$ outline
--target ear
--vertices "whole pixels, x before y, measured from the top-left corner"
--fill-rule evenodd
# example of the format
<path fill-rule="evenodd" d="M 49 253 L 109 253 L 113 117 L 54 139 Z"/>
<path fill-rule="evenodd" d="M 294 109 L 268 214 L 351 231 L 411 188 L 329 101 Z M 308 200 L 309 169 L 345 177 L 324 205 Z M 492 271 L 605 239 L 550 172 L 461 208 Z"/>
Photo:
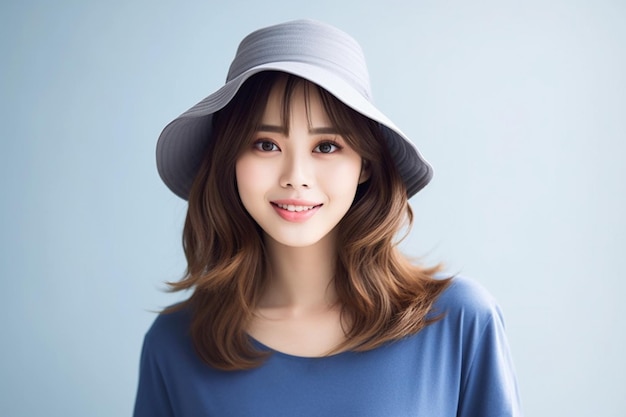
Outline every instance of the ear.
<path fill-rule="evenodd" d="M 371 175 L 370 162 L 364 159 L 362 161 L 361 172 L 360 174 L 358 183 L 361 184 L 365 182 L 370 178 Z"/>

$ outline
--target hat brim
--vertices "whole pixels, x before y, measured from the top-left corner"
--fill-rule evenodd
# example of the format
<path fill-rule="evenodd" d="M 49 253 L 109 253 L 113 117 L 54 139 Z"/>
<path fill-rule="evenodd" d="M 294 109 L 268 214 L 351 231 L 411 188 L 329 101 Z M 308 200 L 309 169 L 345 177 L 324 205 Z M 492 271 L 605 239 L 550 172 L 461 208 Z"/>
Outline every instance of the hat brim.
<path fill-rule="evenodd" d="M 421 155 L 416 147 L 392 121 L 381 112 L 358 90 L 333 72 L 322 67 L 302 62 L 284 61 L 256 66 L 247 70 L 228 82 L 224 86 L 195 105 L 166 126 L 159 137 L 156 150 L 157 166 L 160 177 L 172 192 L 187 201 L 188 196 L 208 142 L 212 115 L 227 105 L 236 94 L 243 83 L 254 74 L 265 71 L 280 71 L 298 76 L 320 86 L 346 105 L 365 116 L 379 123 L 387 141 L 389 150 L 398 170 L 406 185 L 409 198 L 429 183 L 433 173 L 432 167 Z"/>

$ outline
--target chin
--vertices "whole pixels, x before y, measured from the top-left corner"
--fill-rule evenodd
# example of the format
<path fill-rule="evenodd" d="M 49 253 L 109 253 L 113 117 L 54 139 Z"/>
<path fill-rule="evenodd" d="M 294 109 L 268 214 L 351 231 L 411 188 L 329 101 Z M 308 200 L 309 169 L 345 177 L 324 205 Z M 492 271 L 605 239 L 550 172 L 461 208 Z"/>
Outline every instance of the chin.
<path fill-rule="evenodd" d="M 333 233 L 331 232 L 323 233 L 319 233 L 319 231 L 312 233 L 308 233 L 301 231 L 293 233 L 266 233 L 266 239 L 269 238 L 274 242 L 284 247 L 295 248 L 309 248 L 320 245 L 325 245 L 332 243 Z"/>
<path fill-rule="evenodd" d="M 304 248 L 316 246 L 318 244 L 322 241 L 322 238 L 308 238 L 310 239 L 300 237 L 300 238 L 271 237 L 271 239 L 281 246 L 292 248 Z"/>

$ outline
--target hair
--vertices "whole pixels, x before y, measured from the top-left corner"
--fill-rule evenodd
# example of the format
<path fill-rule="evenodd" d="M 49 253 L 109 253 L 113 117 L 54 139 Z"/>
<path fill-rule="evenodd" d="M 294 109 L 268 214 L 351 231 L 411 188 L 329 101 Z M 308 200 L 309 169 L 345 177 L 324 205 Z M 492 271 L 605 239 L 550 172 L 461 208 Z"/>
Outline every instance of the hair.
<path fill-rule="evenodd" d="M 299 77 L 278 72 L 266 71 L 255 75 L 246 81 L 228 105 L 213 115 L 211 135 L 205 155 L 191 189 L 183 234 L 183 245 L 187 263 L 185 275 L 180 281 L 169 283 L 171 291 L 192 289 L 194 293 L 184 302 L 164 311 L 168 312 L 188 308 L 192 315 L 190 332 L 196 350 L 201 359 L 210 366 L 224 370 L 250 369 L 260 365 L 269 353 L 255 348 L 246 330 L 265 285 L 269 267 L 264 248 L 262 231 L 243 206 L 237 190 L 235 167 L 239 156 L 251 146 L 254 134 L 260 124 L 270 92 L 279 81 L 284 81 L 283 106 L 283 125 L 287 126 L 291 97 L 296 86 L 304 86 L 306 99 L 311 88 L 317 89 L 330 120 L 349 145 L 361 155 L 370 172 L 369 179 L 359 186 L 353 204 L 337 226 L 337 254 L 334 281 L 341 309 L 346 340 L 331 353 L 347 350 L 364 351 L 416 333 L 440 317 L 431 314 L 434 302 L 449 283 L 449 279 L 438 279 L 434 277 L 441 267 L 422 267 L 413 264 L 398 251 L 396 236 L 404 226 L 412 226 L 413 214 L 407 200 L 406 188 L 389 153 L 380 125 L 348 107 L 322 88 Z"/>

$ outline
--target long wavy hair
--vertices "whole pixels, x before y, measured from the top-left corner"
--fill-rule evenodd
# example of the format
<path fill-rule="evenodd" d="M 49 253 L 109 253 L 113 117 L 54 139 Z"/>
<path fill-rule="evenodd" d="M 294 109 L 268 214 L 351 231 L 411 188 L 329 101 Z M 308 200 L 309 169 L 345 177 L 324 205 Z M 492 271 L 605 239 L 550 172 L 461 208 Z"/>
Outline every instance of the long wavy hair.
<path fill-rule="evenodd" d="M 188 266 L 181 281 L 169 283 L 171 291 L 193 289 L 192 295 L 184 302 L 164 312 L 188 308 L 192 316 L 190 332 L 196 350 L 201 359 L 210 366 L 224 370 L 250 369 L 260 365 L 269 353 L 256 349 L 246 331 L 265 285 L 269 267 L 264 249 L 263 232 L 242 205 L 237 189 L 235 166 L 240 155 L 251 146 L 254 134 L 259 126 L 270 92 L 280 80 L 283 86 L 283 125 L 287 126 L 291 98 L 296 87 L 304 85 L 306 99 L 309 89 L 317 89 L 330 120 L 351 147 L 359 153 L 370 170 L 369 179 L 359 186 L 352 206 L 337 226 L 338 236 L 334 283 L 341 307 L 345 334 L 345 341 L 331 353 L 347 350 L 364 351 L 416 333 L 437 319 L 431 312 L 434 301 L 449 282 L 433 277 L 440 267 L 422 267 L 413 264 L 399 252 L 397 235 L 403 227 L 412 225 L 413 215 L 407 200 L 407 190 L 388 151 L 380 125 L 346 106 L 322 88 L 293 75 L 270 71 L 257 74 L 249 79 L 225 108 L 213 115 L 213 127 L 207 150 L 190 192 L 182 242 Z"/>

